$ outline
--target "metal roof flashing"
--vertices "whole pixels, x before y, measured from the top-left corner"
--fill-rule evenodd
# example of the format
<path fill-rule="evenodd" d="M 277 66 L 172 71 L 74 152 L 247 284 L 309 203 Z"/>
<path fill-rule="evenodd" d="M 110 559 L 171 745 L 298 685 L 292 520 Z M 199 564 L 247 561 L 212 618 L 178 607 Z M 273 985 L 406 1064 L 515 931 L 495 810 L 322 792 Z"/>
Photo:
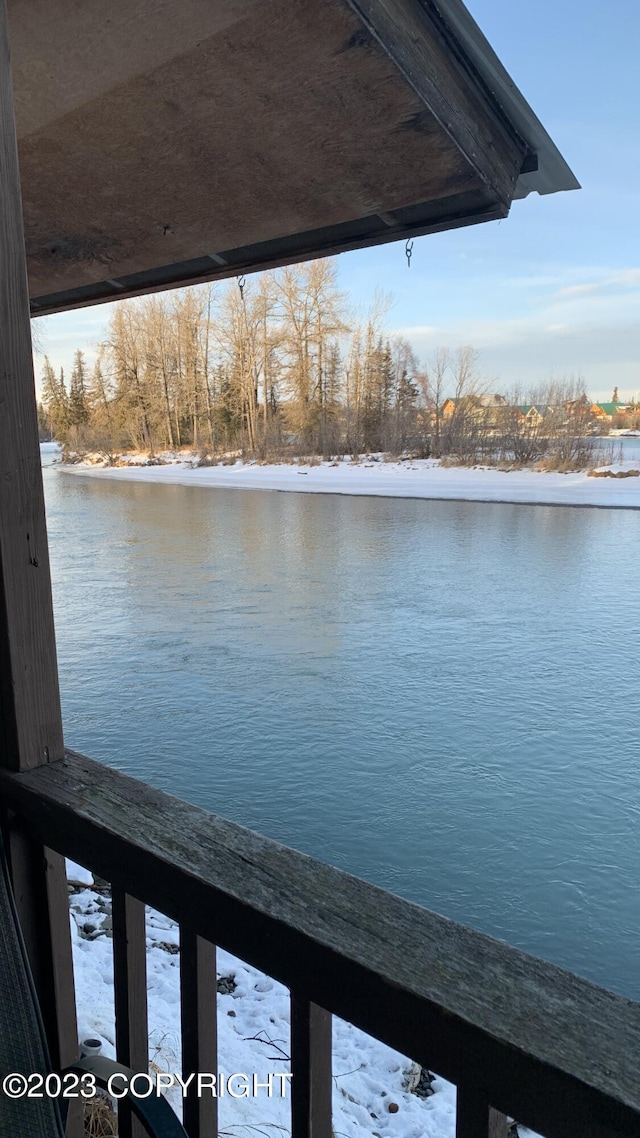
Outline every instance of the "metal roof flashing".
<path fill-rule="evenodd" d="M 422 5 L 437 10 L 443 22 L 453 34 L 481 80 L 506 117 L 528 145 L 531 155 L 537 159 L 537 169 L 522 173 L 517 183 L 514 198 L 521 199 L 533 192 L 543 195 L 581 188 L 580 184 L 540 121 L 518 89 L 477 24 L 461 0 L 419 0 Z"/>

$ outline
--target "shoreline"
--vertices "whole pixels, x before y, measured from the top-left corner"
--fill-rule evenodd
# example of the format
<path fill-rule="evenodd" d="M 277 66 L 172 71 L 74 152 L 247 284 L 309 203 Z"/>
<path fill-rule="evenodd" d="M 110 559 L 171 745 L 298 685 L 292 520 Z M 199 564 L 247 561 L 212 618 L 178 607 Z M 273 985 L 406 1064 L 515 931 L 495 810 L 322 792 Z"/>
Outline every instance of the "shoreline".
<path fill-rule="evenodd" d="M 133 465 L 137 457 L 144 462 L 143 456 L 132 456 L 132 464 L 115 467 L 98 466 L 92 463 L 56 464 L 56 469 L 64 474 L 167 485 L 179 485 L 218 489 L 255 490 L 442 501 L 636 510 L 640 509 L 640 477 L 618 478 L 593 478 L 586 471 L 565 473 L 535 471 L 530 469 L 503 471 L 490 467 L 470 467 L 443 466 L 433 459 L 390 462 L 377 459 L 355 463 L 350 461 L 332 462 L 262 465 L 254 462 L 198 468 L 187 461 L 174 459 L 158 465 Z M 638 468 L 638 461 L 632 460 L 608 467 L 615 472 Z"/>

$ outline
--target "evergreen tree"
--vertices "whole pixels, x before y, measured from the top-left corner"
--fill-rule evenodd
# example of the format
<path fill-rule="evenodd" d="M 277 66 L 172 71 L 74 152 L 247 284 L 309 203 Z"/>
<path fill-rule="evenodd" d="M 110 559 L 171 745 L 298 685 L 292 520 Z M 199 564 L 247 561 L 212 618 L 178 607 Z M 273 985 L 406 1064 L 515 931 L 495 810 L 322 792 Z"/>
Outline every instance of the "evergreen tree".
<path fill-rule="evenodd" d="M 69 401 L 69 426 L 82 426 L 88 422 L 89 414 L 87 403 L 86 382 L 86 367 L 82 350 L 76 350 L 70 384 Z"/>
<path fill-rule="evenodd" d="M 67 396 L 62 368 L 58 380 L 48 357 L 45 355 L 42 379 L 42 403 L 46 416 L 47 425 L 52 436 L 59 441 L 65 441 L 66 434 L 69 424 L 69 413 Z"/>
<path fill-rule="evenodd" d="M 40 442 L 49 441 L 51 437 L 51 433 L 49 425 L 49 418 L 42 402 L 37 402 L 37 417 L 39 438 Z"/>

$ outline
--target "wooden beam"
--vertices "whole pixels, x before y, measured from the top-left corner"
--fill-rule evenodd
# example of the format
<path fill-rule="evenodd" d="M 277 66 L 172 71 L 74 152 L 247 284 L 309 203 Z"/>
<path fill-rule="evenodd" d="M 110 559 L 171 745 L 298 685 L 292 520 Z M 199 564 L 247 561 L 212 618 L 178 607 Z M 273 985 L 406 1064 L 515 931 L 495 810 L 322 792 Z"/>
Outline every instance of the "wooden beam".
<path fill-rule="evenodd" d="M 141 295 L 262 271 L 355 250 L 506 218 L 509 207 L 494 200 L 487 190 L 474 192 L 455 194 L 405 209 L 398 207 L 396 223 L 392 227 L 389 214 L 355 218 L 350 222 L 267 241 L 253 245 L 224 250 L 224 255 L 210 254 L 192 261 L 163 265 L 145 272 L 122 276 L 116 281 L 100 281 L 59 292 L 34 296 L 31 301 L 34 317 Z"/>
<path fill-rule="evenodd" d="M 23 771 L 62 757 L 63 745 L 49 566 L 33 372 L 19 171 L 17 154 L 5 0 L 0 0 L 0 766 Z"/>
<path fill-rule="evenodd" d="M 636 1058 L 640 1051 L 640 1005 L 615 995 L 572 974 L 458 924 L 83 757 L 68 752 L 66 760 L 21 775 L 0 771 L 0 791 L 36 837 L 76 859 L 212 942 L 218 944 L 323 1007 L 460 1086 L 479 1085 L 490 1105 L 549 1138 L 637 1138 L 640 1119 L 640 1094 Z"/>

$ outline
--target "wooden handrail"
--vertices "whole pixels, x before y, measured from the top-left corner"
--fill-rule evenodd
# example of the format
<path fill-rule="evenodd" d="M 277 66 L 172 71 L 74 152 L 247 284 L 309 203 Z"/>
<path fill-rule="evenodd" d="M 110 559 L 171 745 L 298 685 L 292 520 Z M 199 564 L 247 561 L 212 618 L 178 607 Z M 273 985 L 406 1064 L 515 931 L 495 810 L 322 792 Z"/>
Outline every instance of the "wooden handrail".
<path fill-rule="evenodd" d="M 551 1138 L 630 1138 L 640 1133 L 640 1084 L 636 1059 L 640 1053 L 640 1006 L 528 955 L 74 753 L 68 752 L 64 760 L 25 773 L 0 772 L 0 795 L 35 838 L 92 869 L 129 894 L 154 906 L 211 943 L 220 945 L 289 986 L 296 996 L 338 1015 L 457 1084 L 470 1115 L 482 1121 L 491 1106 Z"/>

